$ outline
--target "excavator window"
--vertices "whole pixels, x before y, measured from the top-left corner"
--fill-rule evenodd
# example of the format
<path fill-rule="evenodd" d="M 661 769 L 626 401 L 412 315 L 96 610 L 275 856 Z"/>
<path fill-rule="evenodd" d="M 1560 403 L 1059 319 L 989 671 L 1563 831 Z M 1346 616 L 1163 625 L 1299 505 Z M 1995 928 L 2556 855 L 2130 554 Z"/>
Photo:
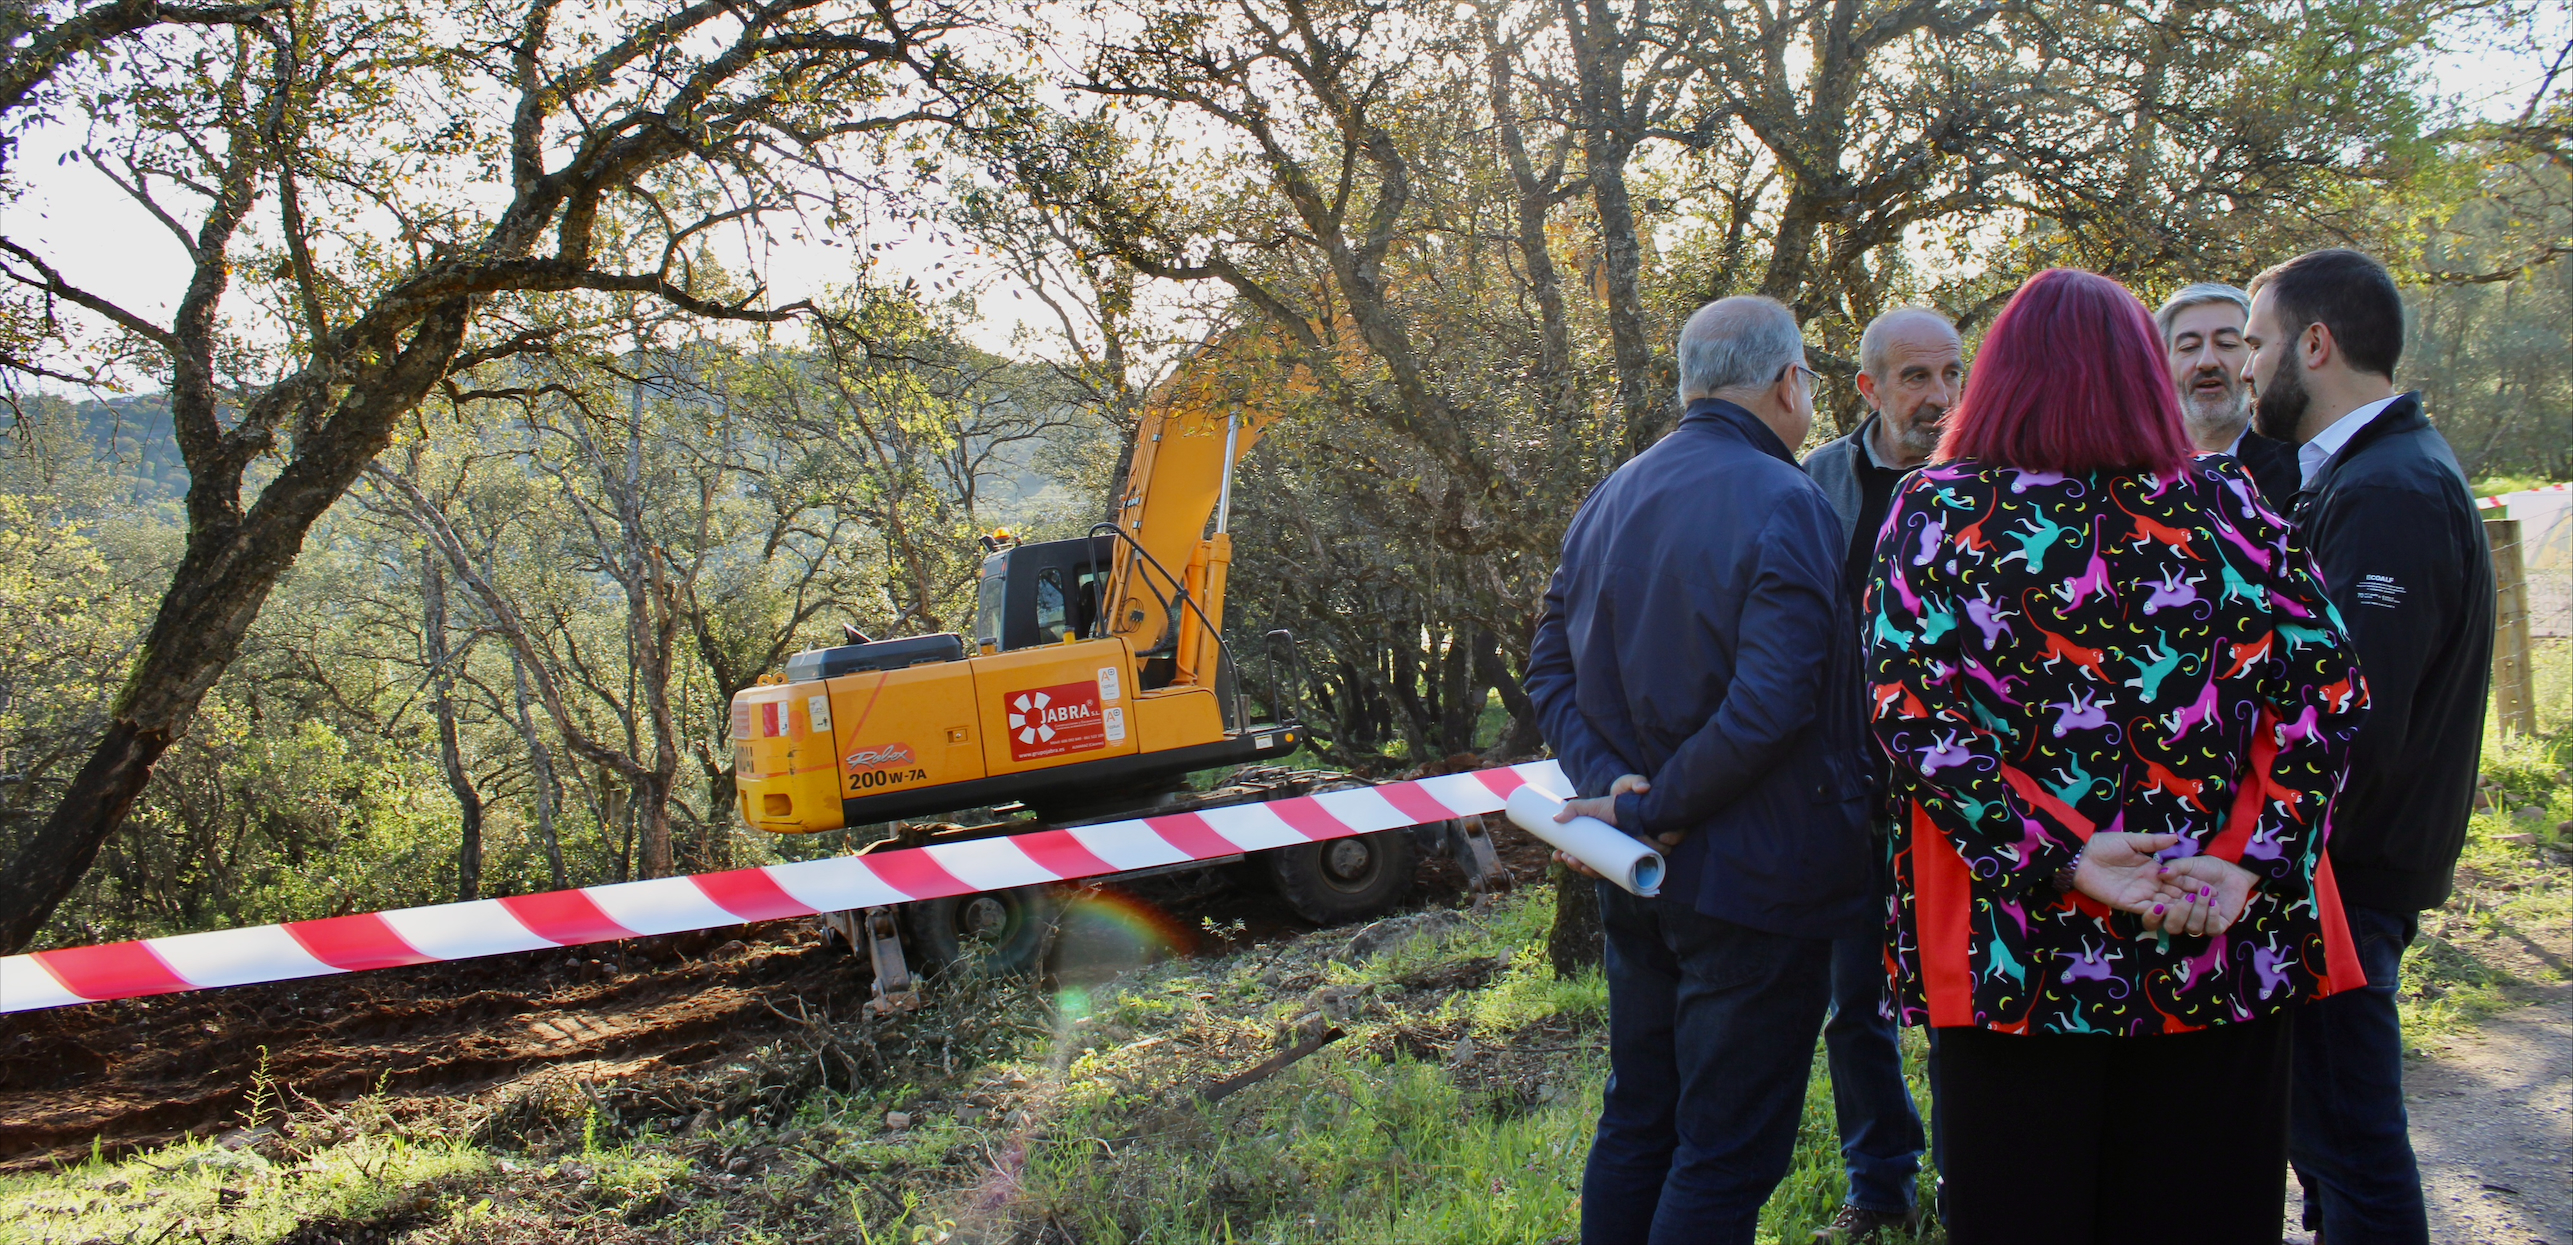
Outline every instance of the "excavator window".
<path fill-rule="evenodd" d="M 1006 554 L 996 554 L 986 559 L 978 589 L 977 612 L 975 636 L 978 642 L 998 647 L 1002 643 L 1007 581 L 1005 572 Z"/>
<path fill-rule="evenodd" d="M 1096 627 L 1112 566 L 1112 536 L 1020 544 L 985 559 L 977 600 L 977 638 L 992 641 L 1001 652 L 1060 643 L 1068 636 L 1087 637 Z"/>
<path fill-rule="evenodd" d="M 1035 588 L 1036 642 L 1041 645 L 1060 643 L 1069 623 L 1066 597 L 1061 568 L 1049 566 L 1038 570 Z"/>

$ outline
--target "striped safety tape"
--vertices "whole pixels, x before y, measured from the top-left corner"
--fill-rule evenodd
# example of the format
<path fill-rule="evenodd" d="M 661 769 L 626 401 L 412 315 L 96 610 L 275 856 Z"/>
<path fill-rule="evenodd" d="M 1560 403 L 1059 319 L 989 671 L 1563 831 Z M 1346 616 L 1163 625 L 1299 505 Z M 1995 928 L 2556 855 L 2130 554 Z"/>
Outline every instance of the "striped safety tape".
<path fill-rule="evenodd" d="M 1556 762 L 1546 761 L 1245 805 L 856 856 L 56 950 L 0 957 L 0 1013 L 519 952 L 1087 878 L 1500 811 L 1510 792 L 1523 785 L 1569 794 Z"/>

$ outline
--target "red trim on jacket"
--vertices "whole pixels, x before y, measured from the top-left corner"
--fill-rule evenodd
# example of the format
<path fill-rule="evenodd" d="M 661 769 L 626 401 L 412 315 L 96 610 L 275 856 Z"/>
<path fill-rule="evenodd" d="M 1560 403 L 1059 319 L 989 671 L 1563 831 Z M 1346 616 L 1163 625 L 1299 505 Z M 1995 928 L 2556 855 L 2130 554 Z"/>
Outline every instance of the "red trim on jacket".
<path fill-rule="evenodd" d="M 1933 1028 L 1977 1025 L 1974 997 L 1975 976 L 1971 962 L 1972 873 L 1943 831 L 1932 821 L 1917 800 L 1912 802 L 1916 935 L 1919 942 L 1924 992 Z"/>

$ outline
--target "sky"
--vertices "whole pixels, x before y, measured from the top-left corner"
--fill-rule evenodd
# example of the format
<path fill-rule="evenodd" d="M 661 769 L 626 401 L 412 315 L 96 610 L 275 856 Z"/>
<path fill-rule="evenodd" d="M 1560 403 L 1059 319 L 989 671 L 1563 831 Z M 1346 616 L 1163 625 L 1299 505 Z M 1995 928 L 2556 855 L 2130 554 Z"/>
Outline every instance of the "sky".
<path fill-rule="evenodd" d="M 26 179 L 27 193 L 0 209 L 0 232 L 48 257 L 72 281 L 156 322 L 167 322 L 188 274 L 184 251 L 168 231 L 94 168 L 62 158 L 78 146 L 79 132 L 55 125 L 24 134 L 16 165 Z M 1012 297 L 1013 282 L 981 258 L 897 222 L 870 222 L 867 241 L 883 242 L 875 279 L 897 285 L 908 275 L 926 287 L 936 280 L 979 292 L 979 317 L 966 331 L 970 343 L 995 352 L 1009 351 L 1024 328 L 1041 338 L 1059 331 L 1036 299 Z M 2473 115 L 2498 118 L 2517 114 L 2535 87 L 2544 63 L 2524 50 L 2513 56 L 2488 46 L 2460 47 L 2439 55 L 2428 67 L 2434 91 Z M 772 305 L 812 296 L 851 280 L 853 250 L 779 236 L 746 256 L 768 284 Z M 2529 44 L 2559 47 L 2573 24 L 2573 9 L 2540 5 L 2538 29 L 2527 36 Z"/>

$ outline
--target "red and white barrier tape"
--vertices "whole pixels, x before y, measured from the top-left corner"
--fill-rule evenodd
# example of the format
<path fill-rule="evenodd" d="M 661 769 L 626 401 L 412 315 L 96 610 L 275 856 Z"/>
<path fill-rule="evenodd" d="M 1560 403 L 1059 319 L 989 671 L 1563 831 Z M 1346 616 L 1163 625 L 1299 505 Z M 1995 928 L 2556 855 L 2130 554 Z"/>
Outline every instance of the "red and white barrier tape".
<path fill-rule="evenodd" d="M 0 1013 L 519 952 L 1087 878 L 1500 811 L 1511 791 L 1528 784 L 1562 795 L 1570 792 L 1555 762 L 1542 762 L 1195 812 L 829 859 L 0 957 Z"/>

